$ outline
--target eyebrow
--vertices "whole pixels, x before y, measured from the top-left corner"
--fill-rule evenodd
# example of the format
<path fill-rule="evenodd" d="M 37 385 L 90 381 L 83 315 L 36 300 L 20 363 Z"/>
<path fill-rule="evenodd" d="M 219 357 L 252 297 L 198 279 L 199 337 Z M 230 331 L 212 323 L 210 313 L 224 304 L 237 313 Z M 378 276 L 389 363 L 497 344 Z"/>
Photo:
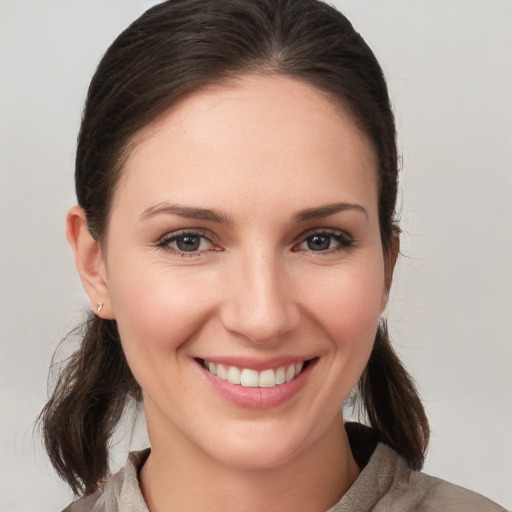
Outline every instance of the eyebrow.
<path fill-rule="evenodd" d="M 229 220 L 226 216 L 216 210 L 185 206 L 184 205 L 164 203 L 160 203 L 145 210 L 140 216 L 139 221 L 140 222 L 160 214 L 172 214 L 187 218 L 202 220 L 206 220 L 224 224 L 228 224 Z"/>
<path fill-rule="evenodd" d="M 145 210 L 140 216 L 139 221 L 140 222 L 160 214 L 168 214 L 177 215 L 186 218 L 211 221 L 223 224 L 230 224 L 229 218 L 220 212 L 212 209 L 193 207 L 176 204 L 171 204 L 164 202 L 151 207 Z M 365 217 L 368 217 L 367 211 L 360 205 L 351 203 L 339 202 L 302 210 L 297 213 L 294 218 L 297 223 L 309 220 L 327 217 L 346 210 L 355 210 L 363 213 Z"/>
<path fill-rule="evenodd" d="M 319 207 L 302 210 L 297 213 L 295 217 L 296 222 L 298 222 L 320 218 L 324 218 L 342 211 L 353 210 L 363 213 L 366 218 L 368 218 L 368 214 L 365 208 L 360 205 L 351 203 L 342 202 L 338 203 L 334 203 L 325 205 Z"/>

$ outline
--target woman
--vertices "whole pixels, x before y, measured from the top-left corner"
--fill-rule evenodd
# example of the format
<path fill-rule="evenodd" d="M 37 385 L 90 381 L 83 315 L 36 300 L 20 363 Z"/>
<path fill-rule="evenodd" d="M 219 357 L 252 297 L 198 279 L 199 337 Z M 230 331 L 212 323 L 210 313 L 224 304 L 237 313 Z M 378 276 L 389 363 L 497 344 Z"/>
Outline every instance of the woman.
<path fill-rule="evenodd" d="M 428 441 L 428 423 L 414 385 L 392 350 L 382 317 L 400 244 L 394 215 L 397 189 L 397 158 L 394 123 L 382 71 L 368 47 L 341 13 L 315 0 L 192 0 L 166 2 L 148 11 L 119 36 L 102 60 L 90 86 L 77 150 L 76 187 L 79 205 L 69 212 L 66 231 L 93 310 L 81 347 L 66 366 L 42 416 L 46 445 L 54 466 L 81 498 L 69 510 L 282 510 L 503 510 L 483 497 L 420 473 Z M 152 450 L 132 454 L 124 470 L 107 480 L 108 441 L 129 399 L 143 402 Z M 355 424 L 344 426 L 342 404 L 357 384 L 371 429 Z"/>

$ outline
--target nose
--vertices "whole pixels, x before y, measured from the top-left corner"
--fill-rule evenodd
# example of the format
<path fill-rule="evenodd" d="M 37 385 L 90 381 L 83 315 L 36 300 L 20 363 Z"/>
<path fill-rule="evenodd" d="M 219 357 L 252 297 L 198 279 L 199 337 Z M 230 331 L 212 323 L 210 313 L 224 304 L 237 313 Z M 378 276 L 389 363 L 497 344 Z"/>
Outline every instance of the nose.
<path fill-rule="evenodd" d="M 279 341 L 286 334 L 292 331 L 298 325 L 300 317 L 300 310 L 293 292 L 293 282 L 285 265 L 278 256 L 265 255 L 260 253 L 241 258 L 235 271 L 232 267 L 226 285 L 227 299 L 224 303 L 220 314 L 222 323 L 225 329 L 247 339 L 253 343 L 266 344 Z"/>

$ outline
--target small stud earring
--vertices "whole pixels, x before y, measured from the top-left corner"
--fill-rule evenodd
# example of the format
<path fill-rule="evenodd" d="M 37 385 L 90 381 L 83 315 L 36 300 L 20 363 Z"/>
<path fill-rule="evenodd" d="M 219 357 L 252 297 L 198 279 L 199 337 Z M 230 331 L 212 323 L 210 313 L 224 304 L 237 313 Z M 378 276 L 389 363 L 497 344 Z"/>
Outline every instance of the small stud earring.
<path fill-rule="evenodd" d="M 97 303 L 97 311 L 98 315 L 102 310 L 104 305 L 102 302 L 98 302 L 100 303 Z"/>

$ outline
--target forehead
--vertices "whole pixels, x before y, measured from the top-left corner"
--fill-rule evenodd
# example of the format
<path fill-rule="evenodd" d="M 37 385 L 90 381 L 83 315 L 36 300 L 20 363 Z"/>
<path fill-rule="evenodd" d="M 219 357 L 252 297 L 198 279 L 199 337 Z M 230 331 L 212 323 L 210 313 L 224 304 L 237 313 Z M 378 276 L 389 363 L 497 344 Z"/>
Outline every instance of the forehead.
<path fill-rule="evenodd" d="M 344 200 L 359 200 L 363 197 L 375 203 L 377 195 L 377 171 L 376 156 L 368 139 L 339 105 L 315 88 L 301 81 L 286 76 L 244 76 L 229 85 L 214 86 L 184 97 L 156 121 L 139 132 L 131 143 L 132 149 L 123 169 L 116 196 L 132 194 L 146 203 L 166 200 L 173 194 L 177 201 L 206 201 L 220 197 L 244 194 L 248 202 L 253 195 L 258 202 L 264 195 L 269 206 L 272 200 L 302 203 L 312 194 L 321 193 L 325 201 L 337 202 L 341 193 Z"/>

